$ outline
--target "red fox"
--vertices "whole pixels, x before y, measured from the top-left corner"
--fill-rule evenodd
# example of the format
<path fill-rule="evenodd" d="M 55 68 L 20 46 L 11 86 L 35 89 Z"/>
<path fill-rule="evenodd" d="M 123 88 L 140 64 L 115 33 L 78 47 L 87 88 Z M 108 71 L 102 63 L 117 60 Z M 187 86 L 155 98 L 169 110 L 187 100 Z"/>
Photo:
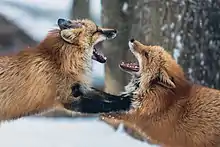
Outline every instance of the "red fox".
<path fill-rule="evenodd" d="M 132 94 L 132 106 L 129 110 L 124 112 L 103 114 L 101 118 L 113 119 L 122 122 L 141 133 L 147 140 L 149 139 L 154 143 L 164 146 L 173 147 L 216 147 L 220 146 L 220 91 L 199 85 L 194 84 L 187 80 L 181 67 L 176 62 L 169 53 L 159 46 L 150 46 L 144 45 L 136 40 L 132 39 L 129 42 L 130 49 L 137 59 L 139 63 L 122 63 L 121 66 L 126 70 L 134 72 L 140 76 L 139 86 Z M 102 92 L 102 98 L 106 99 L 108 98 L 108 94 L 106 94 L 106 98 Z M 108 106 L 109 108 L 114 107 L 114 105 Z M 83 99 L 83 94 L 80 99 Z M 96 105 L 103 105 L 100 103 Z"/>
<path fill-rule="evenodd" d="M 72 95 L 71 86 L 75 83 L 80 83 L 83 87 L 83 91 L 87 91 L 90 87 L 90 81 L 92 59 L 93 59 L 101 63 L 106 63 L 106 58 L 97 48 L 97 44 L 105 40 L 115 38 L 117 31 L 114 29 L 101 28 L 91 21 L 86 19 L 78 20 L 68 20 L 59 18 L 57 22 L 60 29 L 56 29 L 49 32 L 46 38 L 35 47 L 31 49 L 25 50 L 13 55 L 5 56 L 0 56 L 0 121 L 13 119 L 41 112 L 54 107 L 63 107 L 67 110 L 71 110 L 68 106 L 78 95 Z"/>

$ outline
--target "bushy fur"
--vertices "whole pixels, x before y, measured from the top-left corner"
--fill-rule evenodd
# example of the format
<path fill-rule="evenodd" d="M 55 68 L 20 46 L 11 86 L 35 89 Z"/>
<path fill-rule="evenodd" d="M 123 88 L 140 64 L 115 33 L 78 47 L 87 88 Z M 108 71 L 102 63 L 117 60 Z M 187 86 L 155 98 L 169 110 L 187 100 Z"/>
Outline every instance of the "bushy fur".
<path fill-rule="evenodd" d="M 154 143 L 171 147 L 216 147 L 220 146 L 220 91 L 199 85 L 193 84 L 187 80 L 182 69 L 170 55 L 160 46 L 146 46 L 137 41 L 129 42 L 131 50 L 138 59 L 140 66 L 140 88 L 137 90 L 133 100 L 138 102 L 140 105 L 126 113 L 120 114 L 113 113 L 104 115 L 103 119 L 113 118 L 113 119 L 124 123 L 142 134 L 146 139 L 150 139 Z"/>
<path fill-rule="evenodd" d="M 90 20 L 76 20 L 83 25 L 79 28 L 64 30 L 56 30 L 50 31 L 45 39 L 36 47 L 21 51 L 18 54 L 0 57 L 0 120 L 9 120 L 36 113 L 55 107 L 63 107 L 63 105 L 71 103 L 74 98 L 71 93 L 72 93 L 71 88 L 74 83 L 79 83 L 84 86 L 84 90 L 89 89 L 90 81 L 92 59 L 91 58 L 93 50 L 92 47 L 93 43 L 97 40 L 100 35 L 100 32 L 96 32 L 98 27 Z M 71 43 L 64 41 L 63 37 L 67 37 Z"/>

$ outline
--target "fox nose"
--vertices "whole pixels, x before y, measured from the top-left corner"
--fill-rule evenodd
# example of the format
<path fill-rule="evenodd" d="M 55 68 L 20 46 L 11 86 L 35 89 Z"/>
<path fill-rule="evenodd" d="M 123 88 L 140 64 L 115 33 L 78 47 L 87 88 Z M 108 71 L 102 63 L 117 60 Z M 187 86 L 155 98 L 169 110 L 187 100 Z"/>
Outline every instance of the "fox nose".
<path fill-rule="evenodd" d="M 133 38 L 129 40 L 131 41 L 130 42 L 132 43 L 136 40 Z"/>
<path fill-rule="evenodd" d="M 115 38 L 117 34 L 117 30 L 115 29 L 105 29 L 107 30 L 102 30 L 102 32 L 107 38 L 111 39 Z"/>
<path fill-rule="evenodd" d="M 72 27 L 71 21 L 69 20 L 64 19 L 60 18 L 59 18 L 57 22 L 58 25 L 61 30 L 67 29 Z"/>

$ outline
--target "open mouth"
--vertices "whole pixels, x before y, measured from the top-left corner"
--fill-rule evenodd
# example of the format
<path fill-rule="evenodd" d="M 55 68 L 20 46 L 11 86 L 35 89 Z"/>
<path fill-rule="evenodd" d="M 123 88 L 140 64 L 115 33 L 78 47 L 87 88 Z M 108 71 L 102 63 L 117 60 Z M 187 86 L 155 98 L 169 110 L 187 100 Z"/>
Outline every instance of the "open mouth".
<path fill-rule="evenodd" d="M 113 29 L 103 29 L 98 31 L 102 33 L 102 34 L 96 41 L 93 45 L 93 52 L 92 59 L 97 61 L 101 63 L 105 63 L 107 60 L 107 59 L 104 55 L 100 50 L 102 42 L 106 40 L 110 40 L 115 38 L 117 34 L 117 30 Z"/>
<path fill-rule="evenodd" d="M 114 38 L 108 38 L 110 37 L 104 35 L 102 36 L 98 39 L 96 41 L 93 45 L 92 48 L 93 48 L 93 52 L 92 59 L 97 61 L 101 63 L 105 63 L 107 60 L 107 59 L 104 55 L 100 49 L 102 45 L 102 44 L 105 40 L 112 39 Z"/>
<path fill-rule="evenodd" d="M 122 70 L 129 72 L 139 72 L 140 68 L 139 64 L 140 62 L 137 57 L 138 56 L 135 56 L 138 61 L 138 63 L 132 62 L 133 63 L 129 63 L 121 62 L 119 66 Z M 135 55 L 133 49 L 134 51 L 133 46 L 134 38 L 133 40 L 132 38 L 129 42 L 129 48 L 131 52 Z"/>
<path fill-rule="evenodd" d="M 127 63 L 121 62 L 121 64 L 119 65 L 121 69 L 122 69 L 129 72 L 138 72 L 140 68 L 139 69 L 139 64 L 137 63 Z"/>
<path fill-rule="evenodd" d="M 107 59 L 101 51 L 100 52 L 99 46 L 101 46 L 101 43 L 99 43 L 93 46 L 93 52 L 92 59 L 97 61 L 101 63 L 105 63 L 107 60 Z"/>

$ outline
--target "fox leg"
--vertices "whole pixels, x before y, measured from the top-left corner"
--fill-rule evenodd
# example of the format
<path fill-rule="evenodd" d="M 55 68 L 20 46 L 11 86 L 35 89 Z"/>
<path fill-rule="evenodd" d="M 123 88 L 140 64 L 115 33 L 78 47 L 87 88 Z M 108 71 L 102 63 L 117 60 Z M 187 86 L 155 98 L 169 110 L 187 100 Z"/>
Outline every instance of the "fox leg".
<path fill-rule="evenodd" d="M 91 88 L 91 90 L 86 92 L 85 93 L 81 92 L 80 86 L 77 84 L 75 84 L 72 88 L 73 95 L 79 95 L 79 98 L 72 102 L 71 104 L 65 105 L 65 108 L 70 108 L 70 109 L 78 112 L 87 113 L 100 113 L 117 112 L 129 110 L 131 105 L 132 95 L 122 94 L 124 95 L 113 95 L 99 90 L 94 88 Z"/>
<path fill-rule="evenodd" d="M 90 115 L 83 113 L 70 110 L 69 110 L 65 108 L 63 108 L 65 107 L 61 104 L 58 103 L 54 105 L 54 108 L 50 109 L 47 111 L 43 112 L 39 114 L 36 114 L 36 116 L 43 117 L 89 117 L 96 116 L 91 114 Z"/>

